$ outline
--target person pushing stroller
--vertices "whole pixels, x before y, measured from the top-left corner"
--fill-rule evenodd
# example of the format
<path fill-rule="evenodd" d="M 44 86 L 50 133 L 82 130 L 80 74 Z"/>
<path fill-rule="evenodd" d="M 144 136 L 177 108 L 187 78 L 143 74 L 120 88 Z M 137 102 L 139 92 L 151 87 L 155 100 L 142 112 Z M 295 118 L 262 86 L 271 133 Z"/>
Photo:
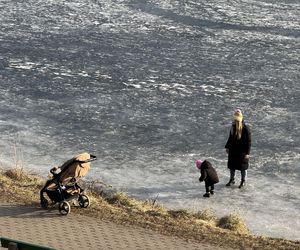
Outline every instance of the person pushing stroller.
<path fill-rule="evenodd" d="M 205 182 L 205 185 L 206 193 L 202 196 L 207 198 L 214 194 L 214 185 L 219 182 L 219 179 L 217 173 L 215 169 L 209 161 L 207 160 L 201 161 L 203 160 L 198 160 L 194 163 L 196 163 L 196 167 L 200 170 L 201 175 L 199 179 L 200 182 Z"/>

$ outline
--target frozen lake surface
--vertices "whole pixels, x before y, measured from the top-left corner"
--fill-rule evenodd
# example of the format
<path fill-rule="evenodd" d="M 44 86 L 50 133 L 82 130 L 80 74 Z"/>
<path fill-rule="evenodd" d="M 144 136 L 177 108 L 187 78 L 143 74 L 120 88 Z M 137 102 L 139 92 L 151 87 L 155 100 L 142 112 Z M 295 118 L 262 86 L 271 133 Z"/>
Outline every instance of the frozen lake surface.
<path fill-rule="evenodd" d="M 51 167 L 59 165 L 79 152 L 86 151 L 96 154 L 99 160 L 93 164 L 87 178 L 100 179 L 116 188 L 140 198 L 155 198 L 158 194 L 158 201 L 169 207 L 196 210 L 211 208 L 219 215 L 237 212 L 246 220 L 252 232 L 263 235 L 300 240 L 300 145 L 299 109 L 300 105 L 300 4 L 298 0 L 195 1 L 191 0 L 71 0 L 0 0 L 0 157 L 2 165 L 18 164 L 46 176 Z M 242 108 L 247 124 L 251 127 L 253 143 L 251 154 L 251 164 L 248 174 L 248 184 L 243 191 L 236 188 L 224 188 L 229 176 L 224 148 L 230 128 L 232 112 L 237 107 Z M 199 174 L 194 165 L 195 159 L 209 159 L 217 169 L 220 178 L 215 197 L 208 199 L 203 199 L 204 185 L 198 182 Z"/>

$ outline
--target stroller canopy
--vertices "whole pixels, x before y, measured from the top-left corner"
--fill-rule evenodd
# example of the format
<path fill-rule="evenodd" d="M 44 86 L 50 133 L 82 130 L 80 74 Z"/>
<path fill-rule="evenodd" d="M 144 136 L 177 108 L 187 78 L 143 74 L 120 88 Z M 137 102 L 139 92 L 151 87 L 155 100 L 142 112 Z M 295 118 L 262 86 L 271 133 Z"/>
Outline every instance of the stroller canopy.
<path fill-rule="evenodd" d="M 73 178 L 82 177 L 86 175 L 90 168 L 90 162 L 96 158 L 96 157 L 90 154 L 85 152 L 78 155 L 67 161 L 62 165 L 59 167 L 61 171 L 59 174 L 59 181 L 61 182 L 65 182 L 70 179 Z"/>

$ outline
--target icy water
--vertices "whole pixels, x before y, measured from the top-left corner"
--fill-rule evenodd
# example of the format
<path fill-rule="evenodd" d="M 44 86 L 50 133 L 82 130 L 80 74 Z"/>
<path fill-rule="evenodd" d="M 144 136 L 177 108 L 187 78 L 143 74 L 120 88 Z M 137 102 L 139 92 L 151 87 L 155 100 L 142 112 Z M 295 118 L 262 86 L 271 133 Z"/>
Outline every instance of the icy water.
<path fill-rule="evenodd" d="M 138 197 L 157 200 L 169 208 L 186 208 L 194 211 L 210 207 L 219 215 L 237 212 L 245 219 L 253 233 L 300 240 L 300 148 L 299 127 L 300 87 L 300 2 L 296 0 L 239 0 L 235 1 L 151 0 L 0 0 L 0 159 L 3 166 L 18 164 L 46 176 L 49 168 L 62 163 L 79 152 L 86 151 L 96 154 L 99 160 L 93 164 L 87 178 L 100 179 L 116 188 Z M 230 129 L 232 111 L 238 107 L 242 109 L 247 123 L 251 129 L 253 142 L 247 188 L 243 190 L 236 188 L 225 188 L 228 176 L 224 146 Z M 204 185 L 198 182 L 199 174 L 194 165 L 195 159 L 209 159 L 217 169 L 221 181 L 216 187 L 215 197 L 208 199 L 203 199 Z"/>

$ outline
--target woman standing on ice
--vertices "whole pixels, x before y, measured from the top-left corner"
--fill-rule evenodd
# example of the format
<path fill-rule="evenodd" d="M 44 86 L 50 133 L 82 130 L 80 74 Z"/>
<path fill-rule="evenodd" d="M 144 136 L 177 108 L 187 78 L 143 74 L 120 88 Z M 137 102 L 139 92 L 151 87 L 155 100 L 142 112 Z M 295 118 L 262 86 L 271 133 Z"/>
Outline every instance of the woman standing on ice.
<path fill-rule="evenodd" d="M 230 179 L 226 186 L 230 186 L 235 183 L 235 171 L 240 169 L 241 173 L 241 180 L 239 188 L 244 187 L 247 174 L 247 170 L 249 165 L 249 159 L 251 144 L 251 133 L 249 127 L 245 123 L 243 119 L 242 110 L 238 109 L 234 111 L 233 117 L 233 121 L 230 132 L 229 137 L 225 146 L 228 157 L 228 167 L 230 170 Z"/>

